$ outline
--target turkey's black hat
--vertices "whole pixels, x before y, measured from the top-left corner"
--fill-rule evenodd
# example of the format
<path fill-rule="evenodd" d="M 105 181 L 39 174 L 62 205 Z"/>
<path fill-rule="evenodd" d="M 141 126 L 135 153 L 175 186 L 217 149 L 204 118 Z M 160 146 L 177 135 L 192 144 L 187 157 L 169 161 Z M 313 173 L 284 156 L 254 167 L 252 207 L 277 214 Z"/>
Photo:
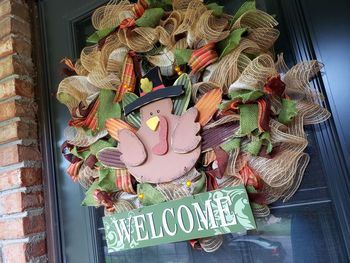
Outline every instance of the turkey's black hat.
<path fill-rule="evenodd" d="M 124 112 L 125 116 L 134 111 L 150 103 L 164 98 L 168 98 L 175 97 L 180 95 L 184 92 L 183 85 L 169 86 L 165 87 L 162 80 L 159 67 L 153 67 L 142 79 L 146 78 L 152 82 L 153 86 L 152 90 L 148 92 L 144 92 L 140 87 L 140 97 L 134 101 L 124 107 Z"/>

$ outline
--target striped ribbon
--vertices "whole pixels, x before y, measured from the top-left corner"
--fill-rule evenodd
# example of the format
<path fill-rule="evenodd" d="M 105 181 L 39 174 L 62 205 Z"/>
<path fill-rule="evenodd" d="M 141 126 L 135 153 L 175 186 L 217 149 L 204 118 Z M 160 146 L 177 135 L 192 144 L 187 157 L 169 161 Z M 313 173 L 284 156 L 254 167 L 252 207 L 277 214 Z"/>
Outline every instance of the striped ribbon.
<path fill-rule="evenodd" d="M 188 63 L 192 70 L 192 73 L 195 73 L 203 69 L 209 65 L 213 63 L 218 59 L 218 55 L 216 51 L 214 50 L 215 46 L 215 43 L 209 43 L 198 49 L 193 52 Z"/>
<path fill-rule="evenodd" d="M 94 103 L 93 101 L 94 104 L 90 111 L 86 117 L 78 118 L 74 118 L 68 122 L 69 126 L 80 127 L 84 127 L 88 128 L 92 130 L 96 130 L 97 128 L 97 113 L 99 105 L 99 100 L 97 99 Z"/>
<path fill-rule="evenodd" d="M 146 1 L 144 0 L 138 0 L 136 4 L 134 4 L 133 9 L 133 11 L 136 17 L 141 17 L 145 11 L 148 7 L 148 5 Z"/>
<path fill-rule="evenodd" d="M 269 100 L 262 98 L 257 101 L 258 105 L 258 127 L 260 132 L 262 132 L 269 131 L 270 129 L 269 125 L 270 117 L 270 104 Z"/>
<path fill-rule="evenodd" d="M 115 210 L 115 208 L 113 206 L 113 201 L 110 194 L 104 191 L 102 191 L 98 189 L 96 189 L 93 194 L 95 201 L 102 205 L 106 207 L 106 209 L 110 212 L 114 212 Z"/>
<path fill-rule="evenodd" d="M 122 100 L 123 96 L 126 92 L 134 92 L 136 84 L 136 79 L 133 60 L 130 54 L 127 54 L 124 62 L 122 75 L 121 79 L 121 83 L 117 91 L 116 96 L 114 100 L 115 102 L 119 102 Z"/>
<path fill-rule="evenodd" d="M 136 19 L 142 16 L 145 11 L 148 7 L 148 6 L 147 2 L 143 0 L 139 0 L 133 7 L 133 12 L 135 16 L 136 17 L 129 17 L 125 19 L 120 23 L 119 27 L 122 29 L 126 28 L 133 27 L 136 25 Z"/>
<path fill-rule="evenodd" d="M 125 19 L 119 24 L 121 25 L 119 25 L 121 29 L 132 27 L 136 25 L 136 21 L 135 18 L 130 17 Z"/>
<path fill-rule="evenodd" d="M 78 179 L 79 175 L 78 177 L 79 173 L 79 171 L 83 163 L 83 160 L 81 160 L 81 161 L 73 163 L 70 164 L 67 169 L 67 173 L 71 178 L 75 183 L 79 178 Z"/>
<path fill-rule="evenodd" d="M 136 194 L 135 190 L 133 188 L 132 183 L 131 176 L 127 169 L 115 169 L 116 181 L 115 180 L 116 185 L 121 191 L 126 192 L 132 194 Z"/>

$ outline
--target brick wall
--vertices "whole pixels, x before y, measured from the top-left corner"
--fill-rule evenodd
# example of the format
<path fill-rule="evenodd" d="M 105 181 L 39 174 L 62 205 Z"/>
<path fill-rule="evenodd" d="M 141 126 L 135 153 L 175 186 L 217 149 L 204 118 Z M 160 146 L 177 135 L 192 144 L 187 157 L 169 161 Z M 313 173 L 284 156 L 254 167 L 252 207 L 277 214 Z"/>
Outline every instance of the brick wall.
<path fill-rule="evenodd" d="M 8 263 L 37 262 L 47 262 L 45 232 L 44 204 L 41 168 L 41 156 L 38 145 L 37 124 L 37 108 L 34 97 L 34 89 L 36 80 L 32 57 L 32 28 L 31 23 L 33 16 L 26 0 L 0 0 L 0 262 Z"/>

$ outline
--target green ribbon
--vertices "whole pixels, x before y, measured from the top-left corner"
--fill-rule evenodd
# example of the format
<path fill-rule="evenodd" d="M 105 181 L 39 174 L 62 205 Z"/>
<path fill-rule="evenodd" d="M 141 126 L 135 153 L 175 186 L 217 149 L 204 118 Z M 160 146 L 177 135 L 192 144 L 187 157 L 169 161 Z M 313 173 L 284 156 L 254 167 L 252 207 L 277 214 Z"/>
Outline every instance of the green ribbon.
<path fill-rule="evenodd" d="M 100 190 L 108 192 L 115 192 L 119 190 L 116 185 L 116 176 L 115 171 L 116 170 L 107 168 L 105 169 L 100 169 L 99 172 L 99 183 L 98 185 Z"/>
<path fill-rule="evenodd" d="M 231 20 L 231 25 L 235 22 L 245 13 L 252 10 L 256 10 L 256 6 L 255 1 L 248 1 L 244 3 L 243 4 L 237 11 L 233 17 L 232 22 Z"/>
<path fill-rule="evenodd" d="M 87 158 L 91 153 L 89 149 L 82 152 L 78 152 L 78 150 L 76 146 L 74 146 L 70 152 L 75 156 L 81 159 L 86 160 Z"/>
<path fill-rule="evenodd" d="M 232 150 L 240 148 L 241 140 L 240 138 L 232 138 L 227 141 L 221 144 L 220 146 L 225 152 L 230 153 Z"/>
<path fill-rule="evenodd" d="M 256 156 L 260 153 L 262 145 L 265 143 L 267 143 L 267 148 L 266 153 L 268 154 L 272 152 L 273 146 L 270 137 L 270 133 L 268 132 L 264 132 L 259 136 L 257 137 L 253 137 L 252 141 L 246 145 L 245 149 L 244 150 L 255 156 Z"/>
<path fill-rule="evenodd" d="M 231 32 L 229 36 L 223 40 L 217 43 L 217 48 L 218 48 L 220 52 L 220 56 L 219 59 L 220 59 L 228 54 L 238 46 L 241 40 L 242 34 L 244 34 L 246 32 L 246 28 L 240 28 Z"/>
<path fill-rule="evenodd" d="M 239 107 L 240 115 L 240 134 L 248 135 L 256 129 L 258 128 L 258 105 L 256 104 L 243 104 L 238 106 Z"/>
<path fill-rule="evenodd" d="M 140 27 L 149 27 L 153 28 L 160 24 L 159 23 L 164 14 L 164 12 L 163 8 L 149 8 L 151 9 L 146 9 L 142 16 L 138 19 L 136 21 L 136 25 Z"/>
<path fill-rule="evenodd" d="M 177 66 L 178 65 L 182 65 L 187 64 L 194 50 L 188 49 L 174 49 L 173 51 L 175 58 Z"/>
<path fill-rule="evenodd" d="M 200 179 L 194 182 L 193 183 L 193 190 L 192 194 L 197 194 L 205 191 L 206 189 L 206 176 L 204 172 L 201 172 L 201 176 Z"/>
<path fill-rule="evenodd" d="M 110 34 L 116 28 L 104 28 L 106 29 L 102 29 L 98 30 L 88 37 L 86 41 L 87 41 L 87 43 L 95 44 L 97 43 L 103 38 Z"/>
<path fill-rule="evenodd" d="M 258 90 L 246 90 L 240 89 L 242 90 L 235 90 L 229 93 L 229 96 L 232 100 L 233 101 L 238 99 L 245 103 L 249 101 L 254 101 L 263 96 L 264 94 L 262 91 Z"/>
<path fill-rule="evenodd" d="M 97 113 L 98 127 L 99 130 L 103 130 L 105 127 L 105 121 L 110 118 L 120 118 L 121 116 L 121 108 L 119 103 L 115 103 L 113 102 L 115 95 L 114 91 L 106 89 L 101 89 L 99 96 L 99 105 Z"/>
<path fill-rule="evenodd" d="M 99 189 L 99 182 L 97 181 L 95 181 L 85 193 L 85 197 L 82 202 L 82 206 L 92 206 L 97 207 L 101 205 L 95 200 L 95 199 L 93 195 L 95 191 L 95 190 Z"/>
<path fill-rule="evenodd" d="M 161 8 L 166 9 L 168 10 L 172 5 L 172 0 L 146 0 L 147 3 L 149 8 Z"/>
<path fill-rule="evenodd" d="M 192 84 L 190 79 L 186 73 L 184 73 L 174 82 L 174 86 L 178 85 L 182 85 L 184 86 L 184 90 L 185 92 L 181 95 L 173 99 L 173 104 L 174 114 L 177 115 L 181 115 L 187 110 L 190 100 L 191 96 Z"/>
<path fill-rule="evenodd" d="M 288 99 L 282 99 L 282 108 L 280 112 L 278 117 L 278 121 L 284 124 L 287 124 L 293 120 L 293 119 L 297 114 L 296 102 L 293 101 Z"/>
<path fill-rule="evenodd" d="M 113 142 L 102 140 L 101 139 L 89 146 L 90 150 L 90 153 L 94 155 L 95 155 L 101 150 L 108 147 L 115 147 L 116 145 L 115 141 Z"/>
<path fill-rule="evenodd" d="M 220 17 L 219 16 L 223 15 L 224 10 L 224 6 L 221 6 L 216 3 L 211 3 L 205 6 L 208 10 L 212 10 L 213 11 L 212 15 Z"/>
<path fill-rule="evenodd" d="M 126 120 L 135 127 L 138 128 L 141 126 L 141 122 L 139 110 L 136 110 L 128 114 L 128 116 L 126 116 Z M 139 98 L 136 94 L 128 92 L 126 92 L 123 96 L 122 101 L 122 105 L 123 109 L 129 104 Z"/>
<path fill-rule="evenodd" d="M 137 194 L 140 196 L 142 193 L 143 198 L 140 198 L 140 203 L 141 201 L 142 205 L 147 206 L 155 204 L 158 204 L 166 201 L 165 197 L 162 195 L 160 191 L 159 191 L 150 184 L 146 183 L 142 183 L 137 185 Z"/>

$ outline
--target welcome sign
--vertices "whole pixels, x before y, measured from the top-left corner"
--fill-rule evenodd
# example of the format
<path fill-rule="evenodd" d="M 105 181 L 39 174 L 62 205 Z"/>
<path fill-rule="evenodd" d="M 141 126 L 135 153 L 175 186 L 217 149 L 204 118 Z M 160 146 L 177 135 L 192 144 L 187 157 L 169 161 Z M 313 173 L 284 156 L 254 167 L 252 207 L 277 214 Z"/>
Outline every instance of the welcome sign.
<path fill-rule="evenodd" d="M 129 211 L 115 214 L 103 218 L 106 235 L 107 244 L 109 252 L 113 252 L 156 245 L 199 238 L 252 229 L 256 227 L 244 185 L 226 188 L 210 192 L 201 193 L 197 195 Z"/>

